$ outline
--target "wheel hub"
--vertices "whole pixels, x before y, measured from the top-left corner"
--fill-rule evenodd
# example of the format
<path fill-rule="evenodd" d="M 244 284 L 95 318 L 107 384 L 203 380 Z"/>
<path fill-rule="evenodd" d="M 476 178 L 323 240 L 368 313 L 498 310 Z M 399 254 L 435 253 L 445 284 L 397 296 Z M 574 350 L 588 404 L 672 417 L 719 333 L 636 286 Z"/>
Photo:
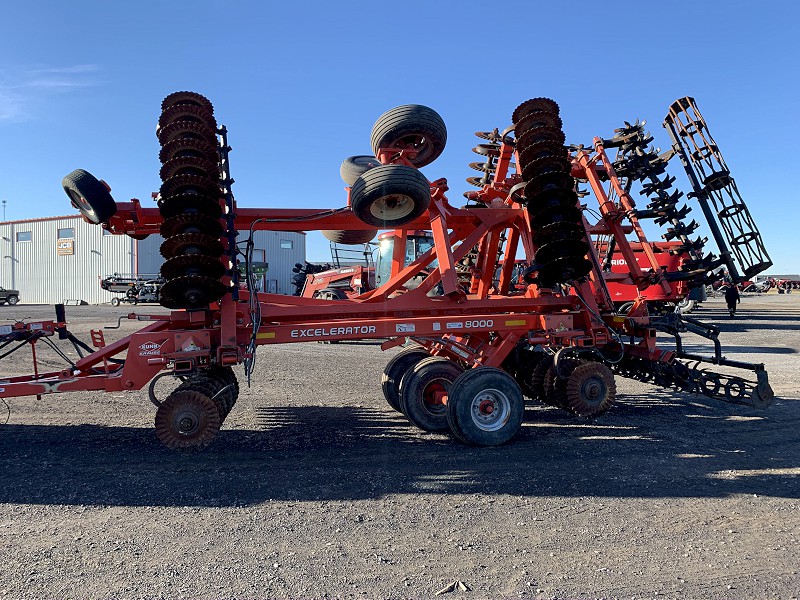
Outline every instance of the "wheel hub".
<path fill-rule="evenodd" d="M 371 213 L 376 217 L 385 220 L 392 220 L 401 219 L 411 213 L 415 209 L 415 204 L 412 198 L 406 195 L 400 194 L 394 194 L 385 196 L 374 202 L 370 209 Z"/>
<path fill-rule="evenodd" d="M 511 402 L 507 395 L 501 391 L 496 389 L 486 389 L 474 397 L 471 403 L 470 410 L 473 422 L 481 430 L 490 432 L 502 429 L 511 417 Z"/>

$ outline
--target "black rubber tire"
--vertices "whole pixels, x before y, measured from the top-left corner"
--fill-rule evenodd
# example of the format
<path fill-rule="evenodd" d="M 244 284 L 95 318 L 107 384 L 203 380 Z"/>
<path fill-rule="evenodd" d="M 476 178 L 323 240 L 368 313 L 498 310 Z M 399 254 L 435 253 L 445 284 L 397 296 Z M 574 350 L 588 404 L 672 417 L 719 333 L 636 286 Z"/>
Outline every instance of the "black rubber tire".
<path fill-rule="evenodd" d="M 14 295 L 9 295 L 11 296 L 8 296 L 6 301 L 9 306 L 13 306 L 17 304 L 19 300 L 18 296 Z"/>
<path fill-rule="evenodd" d="M 387 364 L 382 375 L 381 382 L 382 391 L 387 402 L 391 408 L 398 412 L 402 412 L 400 400 L 400 394 L 399 387 L 402 376 L 418 362 L 426 358 L 431 357 L 429 353 L 421 347 L 415 346 L 403 350 L 393 357 Z"/>
<path fill-rule="evenodd" d="M 412 104 L 400 106 L 389 110 L 379 117 L 372 129 L 371 136 L 371 146 L 376 157 L 381 148 L 416 149 L 418 153 L 414 159 L 409 159 L 412 164 L 418 168 L 429 164 L 440 156 L 445 147 L 447 139 L 447 131 L 444 122 L 439 114 L 431 108 L 425 106 Z"/>
<path fill-rule="evenodd" d="M 112 307 L 118 307 L 120 304 L 120 299 L 116 297 L 113 297 L 110 302 Z"/>
<path fill-rule="evenodd" d="M 400 405 L 402 411 L 411 423 L 422 430 L 436 433 L 447 432 L 449 428 L 446 404 L 430 404 L 430 393 L 434 391 L 434 385 L 449 391 L 453 381 L 464 371 L 459 365 L 445 358 L 435 356 L 426 358 L 417 363 L 402 376 L 399 387 Z"/>
<path fill-rule="evenodd" d="M 330 241 L 338 244 L 351 245 L 357 245 L 366 244 L 376 237 L 378 233 L 378 229 L 372 229 L 368 230 L 322 230 L 321 232 L 324 237 Z"/>
<path fill-rule="evenodd" d="M 342 163 L 340 167 L 340 175 L 342 179 L 347 185 L 352 186 L 360 176 L 370 169 L 381 165 L 380 161 L 375 156 L 365 155 L 358 155 L 346 158 Z"/>
<path fill-rule="evenodd" d="M 90 223 L 98 224 L 108 221 L 117 211 L 117 206 L 107 187 L 90 173 L 82 169 L 77 169 L 62 178 L 62 186 L 72 203 Z"/>
<path fill-rule="evenodd" d="M 500 369 L 489 367 L 476 367 L 461 374 L 453 383 L 448 394 L 447 417 L 451 431 L 456 438 L 469 445 L 480 446 L 496 446 L 507 442 L 517 434 L 522 424 L 524 413 L 524 402 L 521 390 L 512 376 Z M 485 403 L 491 403 L 492 411 L 481 408 Z M 495 411 L 503 411 L 496 415 Z"/>
<path fill-rule="evenodd" d="M 404 165 L 381 165 L 366 172 L 356 180 L 352 187 L 350 195 L 352 210 L 361 221 L 381 229 L 391 229 L 414 220 L 421 216 L 427 209 L 430 202 L 430 184 L 422 173 L 415 169 Z"/>

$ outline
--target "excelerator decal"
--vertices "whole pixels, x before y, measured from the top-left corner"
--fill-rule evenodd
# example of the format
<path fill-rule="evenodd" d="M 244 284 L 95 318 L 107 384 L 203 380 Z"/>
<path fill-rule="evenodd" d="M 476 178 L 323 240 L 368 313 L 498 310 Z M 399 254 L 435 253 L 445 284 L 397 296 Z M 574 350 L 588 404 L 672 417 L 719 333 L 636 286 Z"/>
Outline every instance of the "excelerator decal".
<path fill-rule="evenodd" d="M 11 325 L 3 325 L 1 326 L 0 327 L 0 335 L 11 334 L 12 330 L 13 329 Z"/>
<path fill-rule="evenodd" d="M 403 323 L 405 324 L 396 324 L 396 332 L 398 333 L 402 333 L 415 332 L 415 325 L 413 324 L 409 324 Z"/>
<path fill-rule="evenodd" d="M 376 333 L 376 326 L 356 326 L 354 327 L 344 327 L 318 328 L 291 330 L 290 335 L 293 338 L 317 337 L 324 336 L 366 334 Z"/>
<path fill-rule="evenodd" d="M 156 355 L 160 354 L 160 350 L 162 346 L 166 343 L 166 340 L 159 342 L 147 342 L 139 346 L 139 356 L 147 356 Z"/>
<path fill-rule="evenodd" d="M 463 322 L 452 322 L 446 324 L 446 328 L 449 329 L 463 329 L 464 327 Z"/>

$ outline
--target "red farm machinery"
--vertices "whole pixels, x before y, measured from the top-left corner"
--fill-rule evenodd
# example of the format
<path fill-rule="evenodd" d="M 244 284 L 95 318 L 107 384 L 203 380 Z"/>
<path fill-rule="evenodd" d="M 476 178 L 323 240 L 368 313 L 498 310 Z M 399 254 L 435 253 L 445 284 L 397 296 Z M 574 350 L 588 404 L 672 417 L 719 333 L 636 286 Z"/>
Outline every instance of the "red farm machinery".
<path fill-rule="evenodd" d="M 85 219 L 119 235 L 163 235 L 160 302 L 170 313 L 127 315 L 148 325 L 127 337 L 106 345 L 101 331 L 92 331 L 93 350 L 77 341 L 67 329 L 63 306 L 57 306 L 55 321 L 0 326 L 0 348 L 32 346 L 34 374 L 0 379 L 0 397 L 92 390 L 109 392 L 149 388 L 158 438 L 170 448 L 198 448 L 210 443 L 237 400 L 240 385 L 233 368 L 242 363 L 246 380 L 257 374 L 257 347 L 264 344 L 383 339 L 382 349 L 405 345 L 386 365 L 381 385 L 387 402 L 416 426 L 428 431 L 449 432 L 467 445 L 498 445 L 511 439 L 521 427 L 526 397 L 564 408 L 580 418 L 604 413 L 614 403 L 617 376 L 763 409 L 774 398 L 763 365 L 727 360 L 721 354 L 717 329 L 674 313 L 652 315 L 647 301 L 680 298 L 689 288 L 704 285 L 710 271 L 724 264 L 730 272 L 750 277 L 770 263 L 759 234 L 691 97 L 675 102 L 665 123 L 673 138 L 672 150 L 662 155 L 651 149 L 641 124 L 627 125 L 609 139 L 595 138 L 590 146 L 567 146 L 557 103 L 545 98 L 529 99 L 514 110 L 509 128 L 476 134 L 483 140 L 474 150 L 482 157 L 464 207 L 450 204 L 446 179 L 429 180 L 418 170 L 440 156 L 448 136 L 442 117 L 427 106 L 407 105 L 388 110 L 374 125 L 371 138 L 373 156 L 349 158 L 341 168 L 348 185 L 346 206 L 335 209 L 255 209 L 238 207 L 233 195 L 227 129 L 217 123 L 211 103 L 198 93 L 177 92 L 164 99 L 158 125 L 162 181 L 156 208 L 144 208 L 138 200 L 115 203 L 106 184 L 80 169 L 63 178 L 64 189 Z M 353 244 L 373 239 L 379 230 L 390 230 L 393 244 L 381 284 L 336 297 L 300 297 L 257 292 L 253 275 L 253 234 L 256 230 L 325 231 L 327 238 Z M 701 239 L 690 239 L 697 224 L 683 222 L 688 211 L 663 175 L 669 158 L 679 155 L 718 241 L 721 256 L 703 255 Z M 55 335 L 91 352 L 61 371 L 41 373 L 36 365 L 36 341 Z M 711 356 L 684 353 L 680 335 L 688 331 L 710 338 L 716 350 Z M 667 226 L 667 246 L 656 247 L 646 240 L 640 222 L 647 217 Z M 408 238 L 429 231 L 430 245 L 406 258 Z M 622 313 L 609 290 L 624 286 L 634 303 Z M 155 380 L 174 377 L 175 387 L 163 400 L 155 397 Z M 640 185 L 651 203 L 639 209 L 631 196 L 634 184 Z M 673 337 L 669 350 L 658 346 L 658 331 Z M 658 262 L 662 252 L 681 258 L 676 262 Z M 706 367 L 711 363 L 731 367 L 725 374 Z"/>

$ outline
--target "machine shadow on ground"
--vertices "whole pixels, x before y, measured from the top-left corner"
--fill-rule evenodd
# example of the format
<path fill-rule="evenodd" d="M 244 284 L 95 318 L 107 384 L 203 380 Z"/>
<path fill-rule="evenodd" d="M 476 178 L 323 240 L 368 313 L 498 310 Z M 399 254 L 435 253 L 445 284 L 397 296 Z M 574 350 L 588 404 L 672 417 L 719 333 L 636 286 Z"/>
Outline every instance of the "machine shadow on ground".
<path fill-rule="evenodd" d="M 539 406 L 528 408 L 522 433 L 508 445 L 494 448 L 469 448 L 442 434 L 421 433 L 387 407 L 365 408 L 307 406 L 264 406 L 255 408 L 255 428 L 224 430 L 207 450 L 187 455 L 162 448 L 152 429 L 134 427 L 10 425 L 0 427 L 0 468 L 3 472 L 0 502 L 13 503 L 142 506 L 247 506 L 275 500 L 323 500 L 366 499 L 401 493 L 595 497 L 722 497 L 738 494 L 800 499 L 800 456 L 796 450 L 796 434 L 800 420 L 800 401 L 784 399 L 762 412 L 654 390 L 645 396 L 623 396 L 612 411 L 593 421 L 577 420 L 563 411 Z"/>

